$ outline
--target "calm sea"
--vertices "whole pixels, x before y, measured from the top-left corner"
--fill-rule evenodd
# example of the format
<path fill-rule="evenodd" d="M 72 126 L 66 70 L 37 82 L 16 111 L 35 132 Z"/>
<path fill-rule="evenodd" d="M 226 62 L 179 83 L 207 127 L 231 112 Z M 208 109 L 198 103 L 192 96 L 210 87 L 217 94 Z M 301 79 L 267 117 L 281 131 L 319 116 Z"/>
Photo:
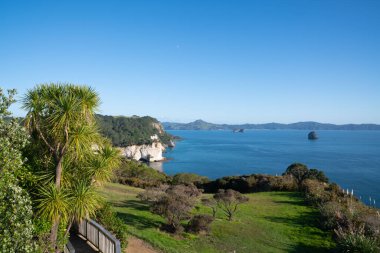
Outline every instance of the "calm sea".
<path fill-rule="evenodd" d="M 234 133 L 230 131 L 193 131 L 182 130 L 178 131 L 168 131 L 174 135 L 180 136 L 184 139 L 178 142 L 174 149 L 168 150 L 165 156 L 173 160 L 155 165 L 162 166 L 163 171 L 171 175 L 182 172 L 196 173 L 213 179 L 224 176 L 258 173 L 275 175 L 283 173 L 289 164 L 299 162 L 306 164 L 310 168 L 317 168 L 323 170 L 330 179 L 346 189 L 353 189 L 355 194 L 368 204 L 369 198 L 378 200 L 377 207 L 380 203 L 380 131 L 318 131 L 319 140 L 309 142 L 307 135 L 309 131 L 291 130 L 248 130 L 243 133 Z"/>

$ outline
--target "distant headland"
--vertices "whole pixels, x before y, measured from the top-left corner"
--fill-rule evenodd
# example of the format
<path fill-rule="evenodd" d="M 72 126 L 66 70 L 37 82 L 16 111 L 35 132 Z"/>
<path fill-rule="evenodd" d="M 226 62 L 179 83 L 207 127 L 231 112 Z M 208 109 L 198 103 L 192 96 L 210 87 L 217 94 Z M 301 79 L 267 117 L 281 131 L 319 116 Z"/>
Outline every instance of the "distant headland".
<path fill-rule="evenodd" d="M 211 123 L 201 120 L 198 120 L 188 123 L 161 122 L 165 130 L 224 130 L 247 129 L 257 129 L 280 130 L 380 130 L 380 125 L 376 124 L 347 124 L 339 125 L 327 123 L 322 123 L 310 121 L 306 122 L 300 122 L 288 124 L 276 123 L 252 124 L 235 124 L 237 125 L 229 124 L 217 124 Z"/>

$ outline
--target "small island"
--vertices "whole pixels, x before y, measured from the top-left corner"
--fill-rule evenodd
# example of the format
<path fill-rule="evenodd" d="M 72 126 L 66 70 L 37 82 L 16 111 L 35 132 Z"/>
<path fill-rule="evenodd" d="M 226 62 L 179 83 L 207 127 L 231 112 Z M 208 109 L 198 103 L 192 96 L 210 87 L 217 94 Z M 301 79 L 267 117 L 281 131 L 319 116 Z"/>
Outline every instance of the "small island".
<path fill-rule="evenodd" d="M 308 139 L 311 140 L 317 140 L 318 138 L 318 137 L 315 131 L 311 131 L 308 135 Z"/>

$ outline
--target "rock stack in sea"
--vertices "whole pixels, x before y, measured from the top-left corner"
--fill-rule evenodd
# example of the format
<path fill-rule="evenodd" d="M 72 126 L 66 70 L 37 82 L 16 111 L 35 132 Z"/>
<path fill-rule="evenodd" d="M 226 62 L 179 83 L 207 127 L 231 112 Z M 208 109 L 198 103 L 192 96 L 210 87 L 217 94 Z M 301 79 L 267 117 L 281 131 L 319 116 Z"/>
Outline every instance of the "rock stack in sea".
<path fill-rule="evenodd" d="M 308 139 L 310 140 L 314 140 L 318 139 L 318 137 L 315 131 L 311 131 L 308 135 Z"/>

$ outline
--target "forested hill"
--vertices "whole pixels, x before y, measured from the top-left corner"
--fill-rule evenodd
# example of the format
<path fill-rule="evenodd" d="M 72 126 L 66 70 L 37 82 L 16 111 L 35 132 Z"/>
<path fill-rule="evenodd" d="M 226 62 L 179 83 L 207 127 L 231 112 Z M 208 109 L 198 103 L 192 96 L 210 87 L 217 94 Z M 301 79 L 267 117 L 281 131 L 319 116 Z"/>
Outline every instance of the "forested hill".
<path fill-rule="evenodd" d="M 372 124 L 352 124 L 338 125 L 325 123 L 311 122 L 302 122 L 287 124 L 276 123 L 254 124 L 242 124 L 238 125 L 218 124 L 209 123 L 202 120 L 198 120 L 188 123 L 180 123 L 164 122 L 162 123 L 166 131 L 167 130 L 223 130 L 246 129 L 283 129 L 306 130 L 380 130 L 380 125 Z"/>
<path fill-rule="evenodd" d="M 157 119 L 147 116 L 142 117 L 134 116 L 130 117 L 118 116 L 112 116 L 96 115 L 100 129 L 101 133 L 107 137 L 112 140 L 113 145 L 123 147 L 131 145 L 151 144 L 152 142 L 151 136 L 157 135 L 160 141 L 164 144 L 168 143 L 172 137 L 165 132 L 161 124 Z"/>

